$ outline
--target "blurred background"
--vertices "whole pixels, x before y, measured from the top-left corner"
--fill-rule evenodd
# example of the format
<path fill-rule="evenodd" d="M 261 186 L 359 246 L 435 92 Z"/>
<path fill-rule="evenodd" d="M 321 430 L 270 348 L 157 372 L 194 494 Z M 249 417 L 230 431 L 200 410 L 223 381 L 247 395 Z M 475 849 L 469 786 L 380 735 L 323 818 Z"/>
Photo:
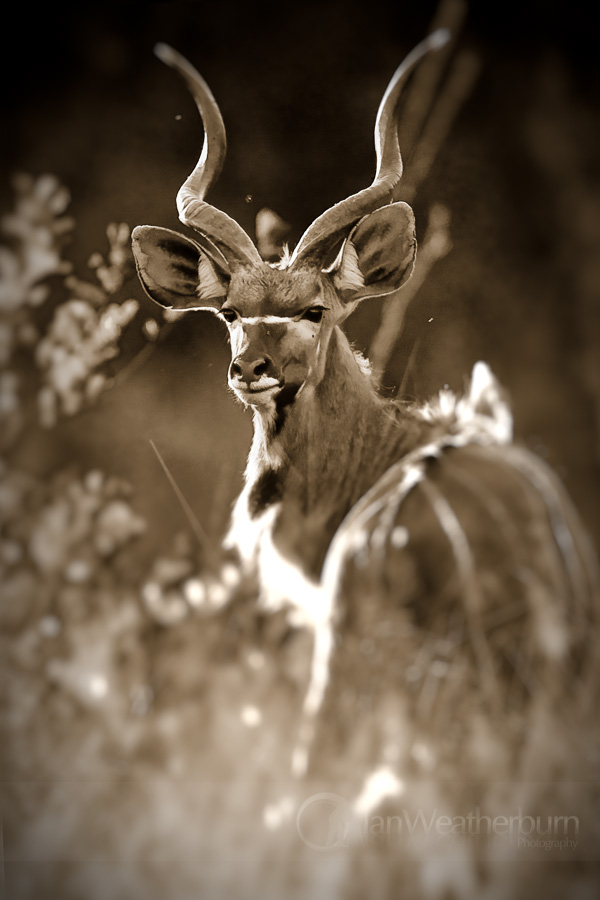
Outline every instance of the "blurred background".
<path fill-rule="evenodd" d="M 4 185 L 14 171 L 55 174 L 71 193 L 69 212 L 77 224 L 67 251 L 76 271 L 84 269 L 92 250 L 101 250 L 108 221 L 176 227 L 175 192 L 197 158 L 203 135 L 195 107 L 177 78 L 151 52 L 158 39 L 172 44 L 199 66 L 219 102 L 227 126 L 229 148 L 225 169 L 210 198 L 253 234 L 256 212 L 269 206 L 291 225 L 291 246 L 321 211 L 370 182 L 374 174 L 373 123 L 381 94 L 401 58 L 429 29 L 437 7 L 434 1 L 413 7 L 332 3 L 258 14 L 249 6 L 215 9 L 198 3 L 109 6 L 61 15 L 57 10 L 38 10 L 33 30 L 23 21 L 19 33 L 27 33 L 27 54 L 18 67 L 5 55 Z M 460 28 L 460 48 L 475 55 L 479 66 L 424 183 L 413 199 L 421 240 L 432 203 L 444 203 L 451 217 L 452 249 L 423 286 L 389 366 L 384 383 L 398 386 L 416 339 L 420 344 L 405 393 L 424 398 L 447 383 L 458 390 L 476 359 L 486 359 L 512 398 L 518 436 L 556 466 L 593 530 L 600 526 L 597 497 L 592 494 L 599 454 L 598 398 L 597 209 L 597 84 L 592 37 L 583 13 L 562 4 L 490 4 L 472 4 Z M 250 433 L 247 415 L 224 395 L 227 354 L 223 327 L 206 315 L 187 318 L 145 364 L 70 433 L 69 456 L 88 453 L 92 463 L 114 458 L 126 476 L 144 487 L 153 478 L 152 502 L 168 535 L 180 514 L 164 486 L 155 483 L 156 462 L 148 448 L 148 436 L 181 462 L 177 473 L 201 518 L 211 515 L 212 494 L 227 469 L 229 497 L 235 497 Z M 351 338 L 367 349 L 382 310 L 373 302 L 359 311 L 350 326 Z M 157 314 L 132 275 L 123 290 L 140 302 L 139 319 Z M 48 445 L 36 447 L 40 466 L 58 462 L 64 450 L 52 435 Z M 132 334 L 113 369 L 118 372 L 136 349 Z M 5 187 L 5 209 L 13 201 Z"/>
<path fill-rule="evenodd" d="M 269 805 L 257 782 L 287 778 L 286 762 L 307 672 L 306 642 L 297 635 L 283 653 L 284 625 L 222 610 L 219 590 L 200 577 L 239 491 L 251 434 L 251 418 L 226 391 L 229 352 L 224 326 L 208 313 L 168 318 L 144 295 L 131 265 L 128 228 L 148 223 L 178 229 L 174 195 L 198 157 L 203 131 L 193 103 L 180 81 L 151 52 L 156 41 L 168 42 L 191 60 L 210 85 L 225 119 L 229 147 L 225 168 L 209 199 L 254 235 L 255 215 L 266 206 L 283 218 L 291 247 L 320 212 L 371 182 L 374 174 L 373 125 L 381 95 L 400 60 L 436 23 L 451 24 L 456 36 L 437 73 L 411 86 L 400 128 L 407 175 L 396 196 L 413 204 L 424 261 L 421 280 L 396 313 L 380 300 L 363 304 L 348 324 L 349 337 L 367 354 L 377 341 L 384 391 L 422 400 L 446 385 L 460 391 L 476 360 L 486 360 L 506 390 L 514 413 L 516 438 L 548 461 L 566 485 L 596 546 L 600 537 L 600 315 L 597 43 L 589 12 L 559 3 L 308 3 L 282 8 L 175 3 L 13 8 L 2 57 L 3 85 L 0 417 L 2 421 L 3 715 L 2 767 L 6 897 L 35 897 L 50 879 L 53 897 L 234 896 L 217 856 L 249 810 Z M 199 523 L 190 524 L 153 449 L 153 441 Z M 183 781 L 208 775 L 213 786 L 194 798 Z M 382 349 L 380 325 L 387 309 L 395 341 Z M 201 880 L 191 862 L 201 845 L 207 857 Z M 187 859 L 174 883 L 170 859 Z M 153 783 L 146 793 L 130 776 L 140 774 Z M 271 872 L 273 897 L 282 895 L 275 866 Z M 180 779 L 174 792 L 158 778 Z M 283 815 L 275 799 L 271 823 Z"/>

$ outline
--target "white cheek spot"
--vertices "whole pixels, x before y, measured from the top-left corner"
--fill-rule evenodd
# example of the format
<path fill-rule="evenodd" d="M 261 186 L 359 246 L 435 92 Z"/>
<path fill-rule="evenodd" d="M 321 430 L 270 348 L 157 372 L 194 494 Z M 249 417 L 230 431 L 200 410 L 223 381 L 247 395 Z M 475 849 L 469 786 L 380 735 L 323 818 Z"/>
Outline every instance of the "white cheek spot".
<path fill-rule="evenodd" d="M 240 320 L 235 320 L 234 322 L 228 323 L 231 347 L 232 357 L 234 358 L 242 352 L 245 335 L 242 324 Z"/>
<path fill-rule="evenodd" d="M 296 336 L 305 340 L 314 339 L 319 332 L 319 323 L 313 323 L 306 319 L 302 319 L 292 324 L 289 331 Z"/>

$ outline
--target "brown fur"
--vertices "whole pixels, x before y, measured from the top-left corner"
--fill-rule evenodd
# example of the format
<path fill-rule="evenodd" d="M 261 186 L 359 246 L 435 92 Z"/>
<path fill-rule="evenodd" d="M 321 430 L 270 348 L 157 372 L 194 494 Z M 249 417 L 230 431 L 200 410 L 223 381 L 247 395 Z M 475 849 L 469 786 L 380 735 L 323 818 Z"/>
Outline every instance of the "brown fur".
<path fill-rule="evenodd" d="M 265 466 L 282 459 L 282 504 L 273 529 L 275 542 L 283 554 L 298 564 L 314 578 L 318 579 L 323 561 L 333 535 L 347 513 L 385 471 L 431 431 L 431 427 L 403 414 L 395 404 L 383 400 L 376 394 L 370 379 L 361 369 L 343 333 L 336 328 L 329 343 L 324 377 L 312 392 L 298 398 L 280 434 L 274 437 L 267 427 L 257 431 L 255 451 Z M 263 472 L 260 466 L 255 476 Z"/>

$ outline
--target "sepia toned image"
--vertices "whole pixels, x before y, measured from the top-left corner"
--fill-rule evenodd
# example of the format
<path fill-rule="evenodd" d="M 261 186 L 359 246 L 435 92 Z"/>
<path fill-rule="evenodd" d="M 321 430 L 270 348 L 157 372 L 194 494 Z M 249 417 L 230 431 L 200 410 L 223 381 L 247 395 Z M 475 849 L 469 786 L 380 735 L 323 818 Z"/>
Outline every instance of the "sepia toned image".
<path fill-rule="evenodd" d="M 478 4 L 464 0 L 417 4 L 314 3 L 274 10 L 184 2 L 17 10 L 4 40 L 22 44 L 18 61 L 5 53 L 0 231 L 0 898 L 68 900 L 450 898 L 594 897 L 600 882 L 600 487 L 600 316 L 597 49 L 590 14 L 559 4 Z"/>

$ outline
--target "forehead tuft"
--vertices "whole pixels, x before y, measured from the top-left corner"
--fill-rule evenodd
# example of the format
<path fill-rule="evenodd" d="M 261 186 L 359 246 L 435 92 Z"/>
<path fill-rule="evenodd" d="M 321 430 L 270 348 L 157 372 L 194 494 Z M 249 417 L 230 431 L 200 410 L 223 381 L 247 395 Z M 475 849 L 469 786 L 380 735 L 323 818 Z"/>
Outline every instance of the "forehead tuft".
<path fill-rule="evenodd" d="M 312 303 L 320 293 L 321 283 L 318 273 L 313 269 L 289 270 L 277 270 L 266 265 L 263 267 L 247 267 L 233 274 L 227 300 L 228 305 L 234 307 L 244 316 L 282 315 L 287 316 L 301 310 Z"/>

